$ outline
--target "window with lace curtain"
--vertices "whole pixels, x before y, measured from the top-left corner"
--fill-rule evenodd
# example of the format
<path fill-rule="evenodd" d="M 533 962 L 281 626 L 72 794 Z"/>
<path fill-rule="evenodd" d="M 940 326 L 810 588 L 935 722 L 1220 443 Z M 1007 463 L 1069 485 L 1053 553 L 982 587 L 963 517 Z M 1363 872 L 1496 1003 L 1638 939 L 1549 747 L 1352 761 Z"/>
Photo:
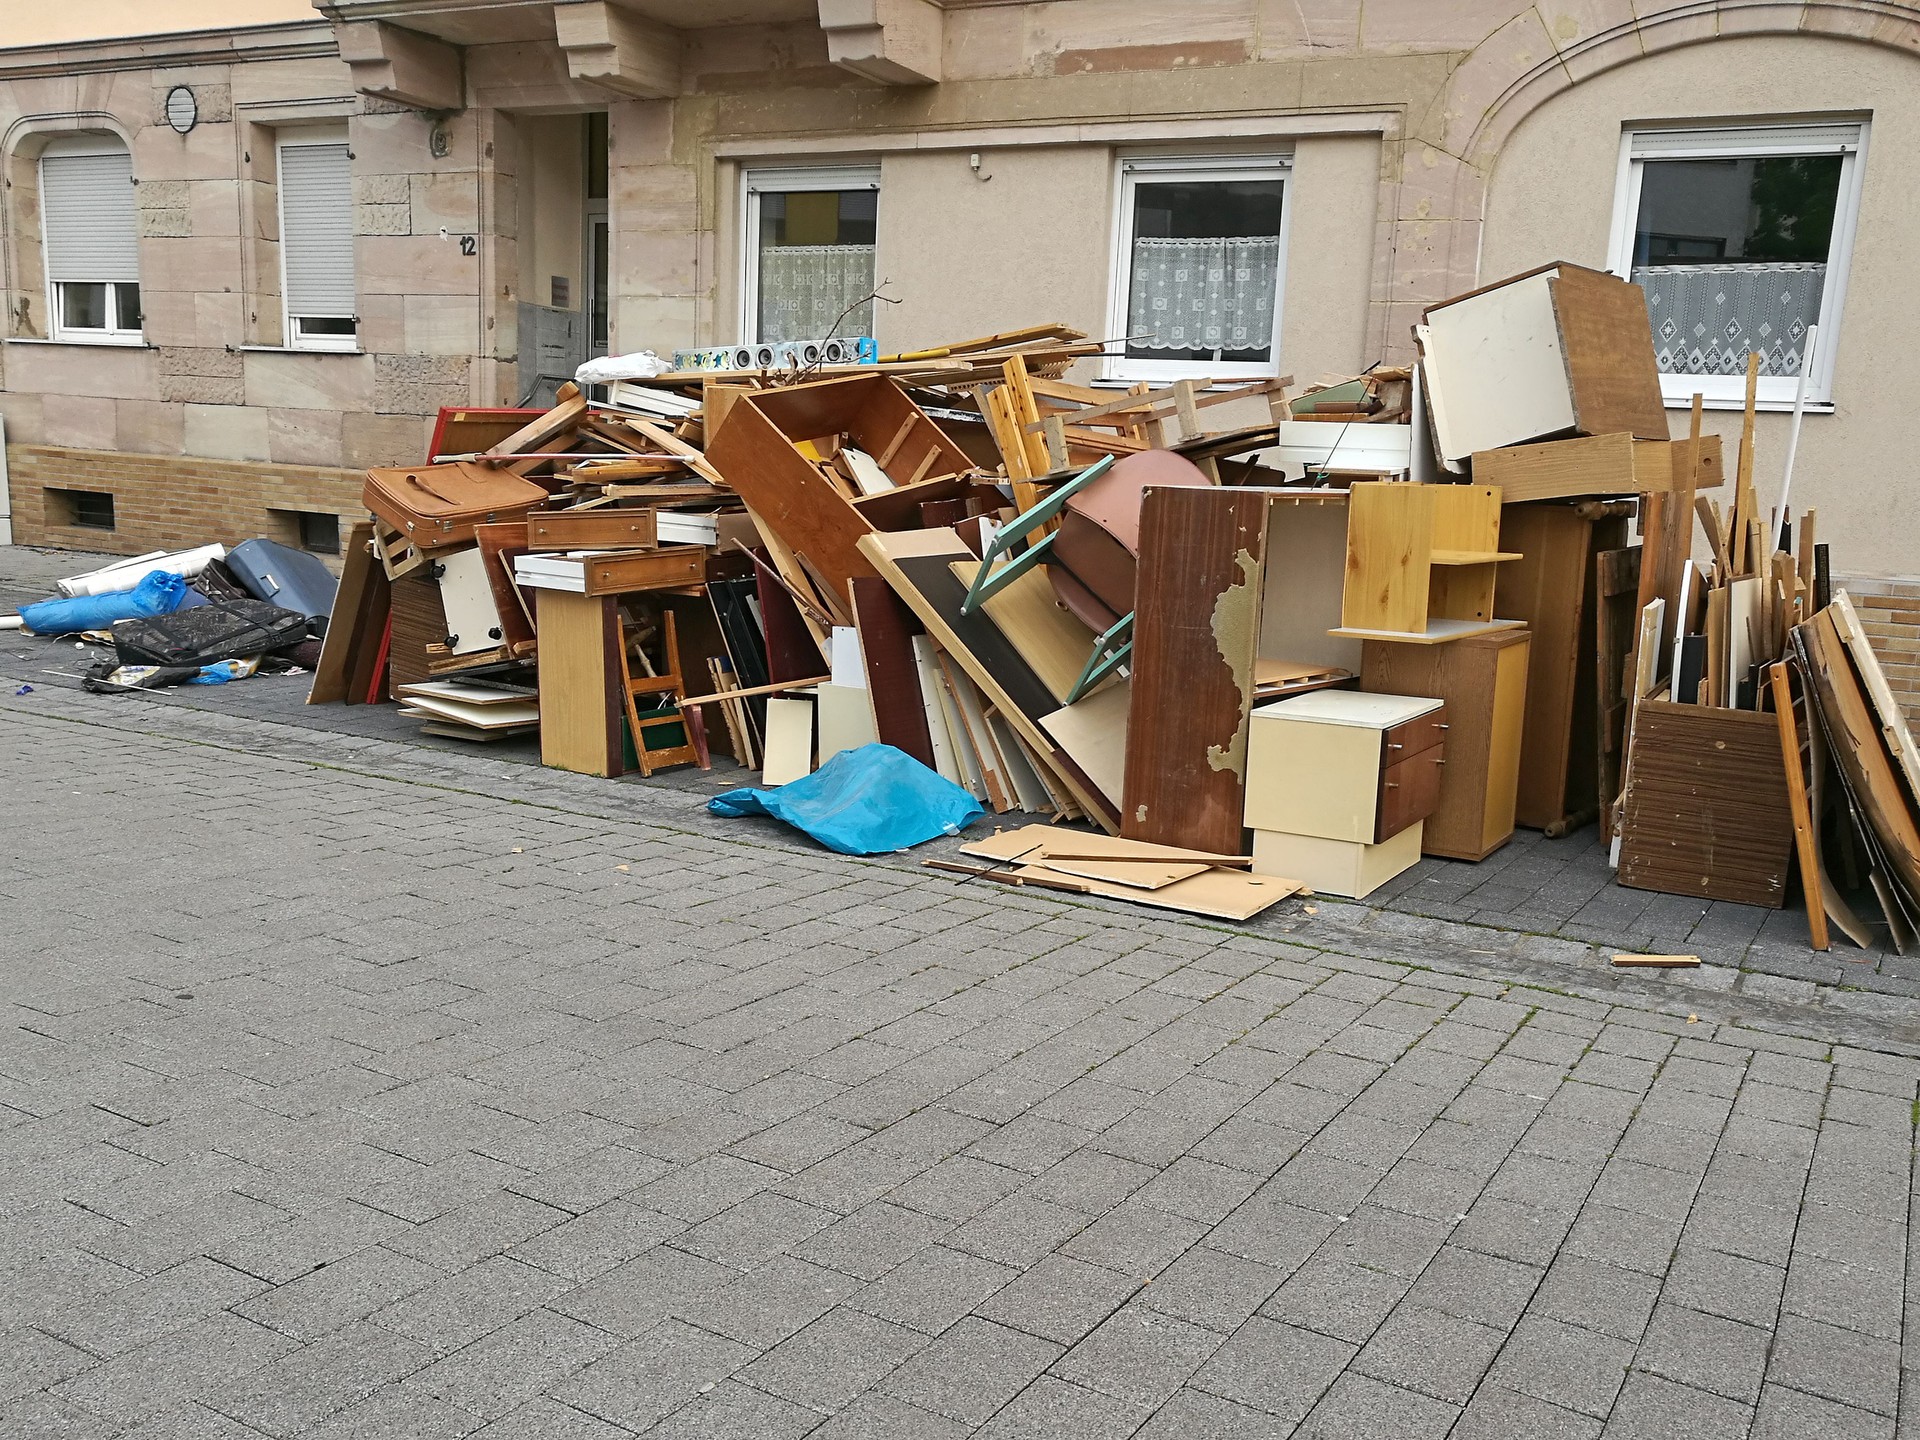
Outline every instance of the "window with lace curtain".
<path fill-rule="evenodd" d="M 1284 160 L 1269 157 L 1134 157 L 1121 161 L 1110 336 L 1125 337 L 1106 366 L 1107 378 L 1148 381 L 1201 376 L 1213 378 L 1263 377 L 1277 374 L 1287 170 Z"/>
<path fill-rule="evenodd" d="M 1644 288 L 1664 394 L 1671 405 L 1687 405 L 1696 391 L 1710 404 L 1742 404 L 1749 353 L 1762 355 L 1756 401 L 1770 407 L 1790 406 L 1808 355 L 1809 330 L 1819 327 L 1808 376 L 1808 401 L 1828 403 L 1857 204 L 1865 122 L 1629 131 L 1625 138 L 1610 268 Z"/>
<path fill-rule="evenodd" d="M 746 172 L 741 342 L 760 343 L 872 335 L 879 171 L 877 166 L 755 169 Z"/>

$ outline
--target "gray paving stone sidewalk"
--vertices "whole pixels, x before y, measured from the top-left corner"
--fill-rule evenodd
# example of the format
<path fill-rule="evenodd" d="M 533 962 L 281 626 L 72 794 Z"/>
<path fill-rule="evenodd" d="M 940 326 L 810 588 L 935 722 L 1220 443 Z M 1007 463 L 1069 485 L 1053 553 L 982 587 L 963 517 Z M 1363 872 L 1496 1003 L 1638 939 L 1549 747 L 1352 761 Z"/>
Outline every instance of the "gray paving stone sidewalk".
<path fill-rule="evenodd" d="M 1920 1436 L 1920 1394 L 1903 1363 L 1920 1034 L 1905 1000 L 1851 1006 L 1804 991 L 1685 988 L 1580 964 L 1575 943 L 1359 907 L 1302 907 L 1250 934 L 822 854 L 763 824 L 707 819 L 698 788 L 610 786 L 503 760 L 52 687 L 19 697 L 0 692 L 0 937 L 0 1436 L 279 1437 L 1177 1437 Z"/>
<path fill-rule="evenodd" d="M 1630 890 L 1616 886 L 1595 826 L 1555 841 L 1532 831 L 1519 830 L 1507 847 L 1477 865 L 1427 858 L 1357 906 L 1329 900 L 1320 910 L 1347 927 L 1383 926 L 1388 933 L 1406 936 L 1410 917 L 1441 923 L 1419 934 L 1481 937 L 1462 945 L 1559 951 L 1584 963 L 1620 949 L 1699 955 L 1718 983 L 1751 988 L 1759 996 L 1804 998 L 1815 994 L 1872 1009 L 1886 996 L 1920 1000 L 1920 957 L 1897 956 L 1882 944 L 1864 953 L 1836 935 L 1833 951 L 1821 955 L 1808 949 L 1805 914 L 1798 904 L 1781 911 Z M 299 677 L 261 677 L 238 686 L 168 691 L 137 701 L 387 741 L 450 755 L 472 755 L 469 743 L 421 735 L 416 724 L 387 707 L 304 706 L 307 683 Z M 0 608 L 43 596 L 55 580 L 105 558 L 0 546 Z M 40 686 L 75 688 L 82 656 L 55 651 L 42 640 L 0 634 L 0 660 Z M 704 795 L 752 780 L 722 763 L 711 776 L 676 770 L 633 785 Z M 538 744 L 525 740 L 489 746 L 490 759 L 538 765 Z"/>

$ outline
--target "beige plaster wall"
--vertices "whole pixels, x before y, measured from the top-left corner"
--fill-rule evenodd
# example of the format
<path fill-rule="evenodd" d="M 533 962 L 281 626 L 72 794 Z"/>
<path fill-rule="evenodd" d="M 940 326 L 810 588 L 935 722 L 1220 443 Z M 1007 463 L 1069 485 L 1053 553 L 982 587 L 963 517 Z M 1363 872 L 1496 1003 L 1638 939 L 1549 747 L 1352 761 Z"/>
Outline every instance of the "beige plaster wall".
<path fill-rule="evenodd" d="M 1104 146 L 989 150 L 982 154 L 981 178 L 974 177 L 965 150 L 883 156 L 877 242 L 876 279 L 890 281 L 884 293 L 901 304 L 876 306 L 876 340 L 886 353 L 1051 321 L 1063 321 L 1096 336 L 1105 333 L 1113 160 Z"/>
<path fill-rule="evenodd" d="M 1920 410 L 1920 374 L 1909 361 L 1920 308 L 1910 284 L 1914 237 L 1920 234 L 1920 192 L 1911 181 L 1912 156 L 1920 152 L 1920 58 L 1837 39 L 1798 36 L 1727 39 L 1667 52 L 1600 75 L 1550 101 L 1515 130 L 1493 172 L 1487 207 L 1479 274 L 1488 280 L 1555 259 L 1605 266 L 1623 123 L 1780 115 L 1782 97 L 1791 97 L 1795 113 L 1870 114 L 1872 123 L 1847 299 L 1835 343 L 1834 409 L 1805 418 L 1793 483 L 1793 508 L 1818 507 L 1820 539 L 1831 542 L 1836 573 L 1913 573 L 1920 559 L 1913 495 L 1920 483 L 1912 420 Z M 1764 504 L 1777 492 L 1783 472 L 1789 416 L 1763 413 L 1757 423 L 1755 477 Z M 1740 431 L 1738 411 L 1709 412 L 1708 429 L 1734 440 Z M 1668 414 L 1675 434 L 1685 433 L 1686 411 Z"/>

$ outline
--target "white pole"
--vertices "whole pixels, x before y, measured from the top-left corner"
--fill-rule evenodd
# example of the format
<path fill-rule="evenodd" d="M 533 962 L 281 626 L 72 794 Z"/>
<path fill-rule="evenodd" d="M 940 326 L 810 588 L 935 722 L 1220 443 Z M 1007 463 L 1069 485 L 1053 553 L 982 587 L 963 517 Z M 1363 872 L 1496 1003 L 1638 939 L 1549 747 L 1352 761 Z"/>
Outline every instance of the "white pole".
<path fill-rule="evenodd" d="M 1807 387 L 1814 363 L 1818 332 L 1817 324 L 1808 327 L 1802 365 L 1797 383 L 1779 501 L 1773 512 L 1772 523 L 1775 532 L 1769 539 L 1774 545 L 1779 546 L 1779 531 L 1786 522 L 1787 514 L 1786 510 L 1803 416 Z"/>

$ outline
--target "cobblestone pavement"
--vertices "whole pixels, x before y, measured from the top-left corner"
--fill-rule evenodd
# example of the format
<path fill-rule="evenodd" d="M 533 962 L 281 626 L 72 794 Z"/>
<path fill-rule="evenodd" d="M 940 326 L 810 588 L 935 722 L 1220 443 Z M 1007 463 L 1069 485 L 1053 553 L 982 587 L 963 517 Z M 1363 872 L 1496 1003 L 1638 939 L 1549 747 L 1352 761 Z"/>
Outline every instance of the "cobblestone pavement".
<path fill-rule="evenodd" d="M 1251 934 L 1071 898 L 991 891 L 915 867 L 826 856 L 766 823 L 708 820 L 697 788 L 615 786 L 502 760 L 54 687 L 16 696 L 19 668 L 0 661 L 0 938 L 0 1437 L 388 1437 L 586 1440 L 649 1437 L 1207 1437 L 1920 1436 L 1920 1397 L 1902 1366 L 1920 1032 L 1906 1001 L 1613 976 L 1574 943 L 1354 907 L 1298 906 Z"/>

